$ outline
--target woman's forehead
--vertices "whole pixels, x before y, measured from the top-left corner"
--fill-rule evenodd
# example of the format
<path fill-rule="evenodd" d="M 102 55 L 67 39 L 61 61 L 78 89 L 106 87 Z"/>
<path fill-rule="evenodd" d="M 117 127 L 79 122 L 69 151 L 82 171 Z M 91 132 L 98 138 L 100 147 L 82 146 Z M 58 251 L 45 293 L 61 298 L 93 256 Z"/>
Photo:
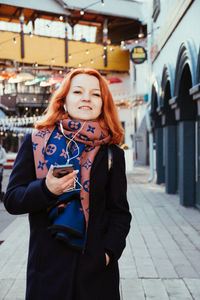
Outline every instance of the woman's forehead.
<path fill-rule="evenodd" d="M 98 78 L 92 75 L 84 74 L 79 74 L 73 77 L 71 82 L 71 86 L 91 86 L 96 88 L 100 88 L 100 86 Z"/>

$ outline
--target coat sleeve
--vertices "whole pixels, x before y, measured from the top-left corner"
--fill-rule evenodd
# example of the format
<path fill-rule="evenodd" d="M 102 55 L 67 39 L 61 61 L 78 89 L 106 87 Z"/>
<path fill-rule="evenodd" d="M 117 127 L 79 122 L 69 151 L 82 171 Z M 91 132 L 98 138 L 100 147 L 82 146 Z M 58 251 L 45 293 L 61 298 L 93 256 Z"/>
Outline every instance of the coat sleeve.
<path fill-rule="evenodd" d="M 105 234 L 104 243 L 105 248 L 108 252 L 112 253 L 112 259 L 117 260 L 119 259 L 125 247 L 126 243 L 126 237 L 130 229 L 131 215 L 129 211 L 129 207 L 127 199 L 127 184 L 125 170 L 125 166 L 124 151 L 119 148 L 113 148 L 113 163 L 112 168 L 110 171 L 110 176 L 108 188 L 107 208 L 108 218 L 108 229 Z"/>
<path fill-rule="evenodd" d="M 32 145 L 31 134 L 25 136 L 16 158 L 10 177 L 6 193 L 3 200 L 5 207 L 9 213 L 14 214 L 21 214 L 38 212 L 46 208 L 50 205 L 53 200 L 53 202 L 58 198 L 45 188 L 45 179 L 38 179 L 36 178 L 34 161 Z"/>

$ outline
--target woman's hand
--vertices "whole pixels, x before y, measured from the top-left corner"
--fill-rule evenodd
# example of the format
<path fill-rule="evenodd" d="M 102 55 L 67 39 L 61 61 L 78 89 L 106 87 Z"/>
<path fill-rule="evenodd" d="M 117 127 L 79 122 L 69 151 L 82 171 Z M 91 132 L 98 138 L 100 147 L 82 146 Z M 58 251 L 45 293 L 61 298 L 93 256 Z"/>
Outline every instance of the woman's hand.
<path fill-rule="evenodd" d="M 77 176 L 78 170 L 74 170 L 73 172 L 66 175 L 60 178 L 53 176 L 53 167 L 51 164 L 51 166 L 46 177 L 46 185 L 50 192 L 51 192 L 56 195 L 60 195 L 64 193 L 63 192 L 73 187 L 74 185 L 74 180 Z"/>
<path fill-rule="evenodd" d="M 110 257 L 109 256 L 106 252 L 105 254 L 106 258 L 106 267 L 108 265 L 110 261 Z"/>

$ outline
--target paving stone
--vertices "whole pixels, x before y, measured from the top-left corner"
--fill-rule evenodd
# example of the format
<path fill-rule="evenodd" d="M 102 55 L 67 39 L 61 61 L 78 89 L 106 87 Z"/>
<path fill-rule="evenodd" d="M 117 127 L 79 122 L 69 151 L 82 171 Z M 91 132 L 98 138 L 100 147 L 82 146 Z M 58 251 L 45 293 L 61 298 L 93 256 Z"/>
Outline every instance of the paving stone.
<path fill-rule="evenodd" d="M 190 292 L 194 300 L 199 300 L 200 298 L 200 279 L 191 279 L 185 278 L 184 280 L 185 284 Z"/>
<path fill-rule="evenodd" d="M 122 289 L 122 299 L 120 300 L 133 300 L 131 299 L 140 300 L 145 300 L 146 298 L 144 294 L 144 292 L 142 284 L 142 280 L 138 279 L 125 279 L 127 280 L 122 279 L 121 281 Z"/>
<path fill-rule="evenodd" d="M 183 280 L 174 279 L 172 280 L 163 280 L 163 282 L 164 284 L 170 300 L 193 300 L 193 299 L 185 284 Z"/>
<path fill-rule="evenodd" d="M 25 280 L 20 279 L 16 279 L 14 283 L 9 291 L 5 297 L 4 300 L 24 300 L 25 298 Z"/>
<path fill-rule="evenodd" d="M 13 279 L 1 279 L 0 282 L 0 300 L 3 300 L 6 295 L 11 288 L 14 283 L 15 280 Z M 12 299 L 14 300 L 16 298 Z"/>
<path fill-rule="evenodd" d="M 167 300 L 171 299 L 169 298 L 164 285 L 161 279 L 144 279 L 142 280 L 145 293 L 146 299 L 151 300 Z"/>
<path fill-rule="evenodd" d="M 151 183 L 147 183 L 148 173 L 142 174 L 149 169 L 139 168 L 137 172 L 137 167 L 134 172 L 128 178 L 128 199 L 133 218 L 131 224 L 131 229 L 127 239 L 127 244 L 122 256 L 119 261 L 120 271 L 120 286 L 121 300 L 200 300 L 200 214 L 198 210 L 189 208 L 184 208 L 180 206 L 178 195 L 169 195 L 165 194 L 164 187 Z M 29 228 L 27 216 L 17 216 L 14 220 L 10 219 L 9 224 L 2 232 L 0 227 L 0 240 L 4 240 L 4 243 L 0 245 L 0 300 L 24 300 L 26 273 L 26 266 L 28 250 L 28 242 Z M 0 211 L 3 212 L 3 206 L 0 205 Z"/>

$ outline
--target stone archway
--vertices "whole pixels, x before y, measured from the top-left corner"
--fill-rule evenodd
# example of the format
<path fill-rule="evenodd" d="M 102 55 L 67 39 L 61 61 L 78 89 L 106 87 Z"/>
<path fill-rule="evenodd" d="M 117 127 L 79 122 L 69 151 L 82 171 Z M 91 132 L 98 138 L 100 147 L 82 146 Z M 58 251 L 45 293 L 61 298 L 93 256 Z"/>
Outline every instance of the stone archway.
<path fill-rule="evenodd" d="M 163 134 L 164 154 L 165 176 L 165 187 L 166 193 L 171 194 L 175 194 L 177 191 L 177 164 L 176 147 L 177 143 L 176 138 L 176 124 L 175 115 L 169 104 L 169 100 L 171 99 L 173 93 L 173 89 L 174 85 L 172 72 L 170 66 L 164 65 L 162 76 L 161 87 L 161 100 L 160 98 L 162 115 Z"/>
<path fill-rule="evenodd" d="M 154 143 L 156 151 L 156 162 L 157 184 L 160 184 L 165 182 L 165 175 L 163 161 L 163 130 L 161 121 L 161 117 L 159 113 L 158 96 L 156 89 L 155 84 L 152 86 L 151 101 L 151 111 L 150 113 L 154 130 Z"/>
<path fill-rule="evenodd" d="M 177 122 L 177 169 L 178 187 L 181 204 L 185 206 L 194 206 L 195 202 L 195 124 L 197 113 L 197 109 L 196 104 L 193 100 L 189 92 L 195 81 L 196 73 L 196 58 L 197 60 L 196 50 L 193 43 L 186 42 L 181 44 L 178 55 L 176 66 L 175 77 L 174 96 L 169 102 L 171 106 L 175 109 L 175 114 Z"/>
<path fill-rule="evenodd" d="M 195 129 L 195 146 L 196 144 L 195 151 L 196 151 L 195 156 L 195 165 L 196 169 L 195 187 L 195 206 L 199 208 L 200 210 L 200 158 L 199 160 L 200 154 L 200 47 L 199 49 L 198 59 L 197 63 L 196 76 L 196 81 L 195 83 L 190 90 L 190 95 L 194 96 L 193 97 L 193 102 L 194 100 L 197 104 L 197 119 Z"/>

